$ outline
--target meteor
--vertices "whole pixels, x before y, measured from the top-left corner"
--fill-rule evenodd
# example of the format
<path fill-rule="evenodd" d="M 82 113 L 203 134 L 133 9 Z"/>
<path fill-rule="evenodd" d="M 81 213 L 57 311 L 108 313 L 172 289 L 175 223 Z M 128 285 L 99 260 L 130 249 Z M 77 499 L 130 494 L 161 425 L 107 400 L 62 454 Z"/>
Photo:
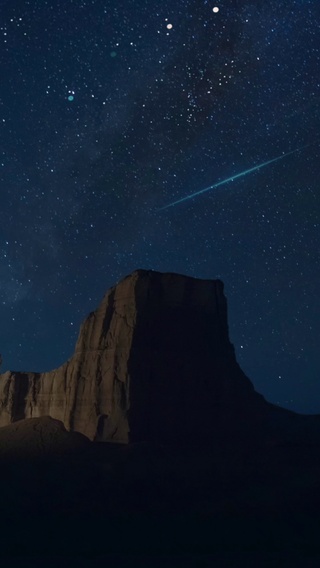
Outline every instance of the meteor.
<path fill-rule="evenodd" d="M 280 160 L 310 145 L 306 145 L 301 148 L 294 150 L 253 167 L 214 184 L 208 187 L 168 204 L 162 207 L 158 208 L 158 211 L 163 210 L 176 205 L 183 202 L 194 198 L 195 197 L 220 186 L 226 184 L 231 181 L 233 181 L 240 177 L 244 176 L 266 166 L 272 163 Z"/>

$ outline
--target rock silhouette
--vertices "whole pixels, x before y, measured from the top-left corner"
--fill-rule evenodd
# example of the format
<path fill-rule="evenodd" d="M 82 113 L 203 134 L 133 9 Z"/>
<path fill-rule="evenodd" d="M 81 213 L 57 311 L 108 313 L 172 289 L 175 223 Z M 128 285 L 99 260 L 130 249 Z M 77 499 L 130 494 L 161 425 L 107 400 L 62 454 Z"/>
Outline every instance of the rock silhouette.
<path fill-rule="evenodd" d="M 202 280 L 176 274 L 137 270 L 108 291 L 97 309 L 88 316 L 81 327 L 74 354 L 69 360 L 57 369 L 43 373 L 6 372 L 0 376 L 0 425 L 4 426 L 21 419 L 49 416 L 62 422 L 67 430 L 79 432 L 91 440 L 124 443 L 147 441 L 160 442 L 199 443 L 210 442 L 220 445 L 251 448 L 269 438 L 270 443 L 282 436 L 292 436 L 297 428 L 312 437 L 318 428 L 318 422 L 277 407 L 265 401 L 239 367 L 228 334 L 227 305 L 221 280 Z"/>
<path fill-rule="evenodd" d="M 237 432 L 244 428 L 246 436 L 252 421 L 261 422 L 266 406 L 264 399 L 255 392 L 251 383 L 239 368 L 228 336 L 227 307 L 221 280 L 200 280 L 176 274 L 163 274 L 151 271 L 138 270 L 108 291 L 97 309 L 88 316 L 82 325 L 73 357 L 59 368 L 45 373 L 6 372 L 0 376 L 0 425 L 4 426 L 18 420 L 48 415 L 63 422 L 67 430 L 80 432 L 91 440 L 110 441 L 125 443 L 150 440 L 165 441 L 192 441 L 211 439 L 214 432 L 224 427 L 226 432 L 237 421 Z"/>
<path fill-rule="evenodd" d="M 4 550 L 9 556 L 31 554 L 45 559 L 69 555 L 80 565 L 82 555 L 106 557 L 111 554 L 152 554 L 152 563 L 164 553 L 169 557 L 160 566 L 199 566 L 199 556 L 208 555 L 208 565 L 235 566 L 257 566 L 307 566 L 311 548 L 317 543 L 320 501 L 320 417 L 299 415 L 270 404 L 258 393 L 238 365 L 228 332 L 227 305 L 221 280 L 201 280 L 181 275 L 137 270 L 108 291 L 99 306 L 82 324 L 73 356 L 59 368 L 45 373 L 25 373 L 9 371 L 0 375 L 0 483 L 5 489 L 1 503 L 12 521 L 3 523 Z M 168 559 L 178 553 L 188 555 L 183 561 Z"/>

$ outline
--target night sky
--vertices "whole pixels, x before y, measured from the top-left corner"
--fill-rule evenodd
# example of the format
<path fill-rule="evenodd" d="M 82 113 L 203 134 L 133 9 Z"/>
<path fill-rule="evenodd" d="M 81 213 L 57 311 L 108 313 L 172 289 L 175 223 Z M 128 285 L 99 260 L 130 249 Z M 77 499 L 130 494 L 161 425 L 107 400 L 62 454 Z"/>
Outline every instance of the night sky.
<path fill-rule="evenodd" d="M 319 347 L 320 325 L 320 225 L 320 134 L 320 0 L 148 0 L 2 0 L 0 10 L 0 125 L 1 221 L 0 236 L 0 351 L 4 359 L 1 370 L 44 371 L 58 367 L 72 355 L 81 322 L 98 305 L 107 289 L 136 268 L 182 273 L 196 278 L 223 279 L 228 302 L 230 338 L 242 369 L 267 400 L 304 413 L 320 413 L 320 368 Z M 212 188 L 191 198 L 183 199 L 207 188 Z"/>

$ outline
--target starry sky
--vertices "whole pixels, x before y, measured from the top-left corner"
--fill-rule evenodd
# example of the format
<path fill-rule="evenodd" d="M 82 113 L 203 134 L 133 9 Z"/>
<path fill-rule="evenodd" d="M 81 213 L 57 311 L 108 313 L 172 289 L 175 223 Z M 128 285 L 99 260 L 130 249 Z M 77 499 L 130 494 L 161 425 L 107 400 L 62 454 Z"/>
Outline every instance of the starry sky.
<path fill-rule="evenodd" d="M 194 277 L 224 280 L 228 302 L 230 338 L 235 347 L 237 360 L 258 391 L 270 401 L 301 413 L 320 413 L 320 370 L 319 347 L 320 323 L 320 225 L 320 72 L 320 0 L 148 0 L 2 0 L 0 8 L 0 181 L 2 222 L 0 229 L 0 349 L 3 359 L 1 370 L 44 371 L 58 367 L 72 355 L 81 322 L 98 305 L 107 289 L 137 268 L 187 274 Z"/>

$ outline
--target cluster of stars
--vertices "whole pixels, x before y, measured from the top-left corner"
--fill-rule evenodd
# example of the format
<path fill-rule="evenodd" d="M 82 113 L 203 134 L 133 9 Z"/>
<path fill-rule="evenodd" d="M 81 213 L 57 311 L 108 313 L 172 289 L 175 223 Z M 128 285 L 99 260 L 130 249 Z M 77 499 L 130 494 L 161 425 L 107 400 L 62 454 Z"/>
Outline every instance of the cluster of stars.
<path fill-rule="evenodd" d="M 220 278 L 225 282 L 229 308 L 231 338 L 243 369 L 271 399 L 282 402 L 277 386 L 279 382 L 295 385 L 284 400 L 299 400 L 298 372 L 311 377 L 312 341 L 320 326 L 316 320 L 318 260 L 311 251 L 319 250 L 318 155 L 318 145 L 251 176 L 247 176 L 162 213 L 157 209 L 247 168 L 313 142 L 319 126 L 320 87 L 316 72 L 319 56 L 316 0 L 297 2 L 242 3 L 189 0 L 136 5 L 133 0 L 128 0 L 124 11 L 119 3 L 109 6 L 96 0 L 75 2 L 47 1 L 28 3 L 5 3 L 0 31 L 5 55 L 0 118 L 4 142 L 0 149 L 3 243 L 0 247 L 0 301 L 4 333 L 1 350 L 9 367 L 46 370 L 70 356 L 81 319 L 96 306 L 107 288 L 136 267 L 185 273 L 195 277 Z M 45 345 L 55 345 L 49 357 Z M 285 330 L 282 322 L 291 322 Z"/>

